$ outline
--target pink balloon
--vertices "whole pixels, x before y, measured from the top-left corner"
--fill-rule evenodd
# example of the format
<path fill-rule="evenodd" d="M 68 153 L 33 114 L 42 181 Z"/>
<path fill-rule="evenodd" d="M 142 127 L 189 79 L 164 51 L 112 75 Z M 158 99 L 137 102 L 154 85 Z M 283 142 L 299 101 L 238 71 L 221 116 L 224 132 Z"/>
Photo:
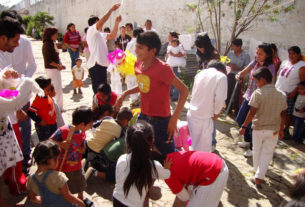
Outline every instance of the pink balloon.
<path fill-rule="evenodd" d="M 192 141 L 191 137 L 188 137 L 187 142 L 190 147 L 192 145 Z"/>
<path fill-rule="evenodd" d="M 109 60 L 112 64 L 119 65 L 124 59 L 126 55 L 125 55 L 124 51 L 123 51 L 119 49 L 115 49 L 115 50 L 107 55 L 107 56 Z"/>
<path fill-rule="evenodd" d="M 15 90 L 6 89 L 2 89 L 0 92 L 0 97 L 7 98 L 15 97 L 18 96 L 19 91 Z"/>

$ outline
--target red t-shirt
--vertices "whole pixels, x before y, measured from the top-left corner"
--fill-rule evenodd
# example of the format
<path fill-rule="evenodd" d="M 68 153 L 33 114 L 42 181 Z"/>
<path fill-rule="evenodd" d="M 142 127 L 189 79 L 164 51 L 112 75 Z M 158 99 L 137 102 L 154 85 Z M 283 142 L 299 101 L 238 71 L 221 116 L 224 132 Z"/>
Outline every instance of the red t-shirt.
<path fill-rule="evenodd" d="M 171 174 L 170 178 L 165 180 L 165 181 L 173 193 L 176 194 L 180 192 L 185 185 L 209 185 L 213 183 L 216 179 L 221 171 L 223 163 L 223 160 L 217 155 L 213 153 L 196 151 L 190 151 L 186 152 L 176 152 L 168 154 L 167 158 L 172 160 L 173 163 L 170 170 Z"/>
<path fill-rule="evenodd" d="M 81 169 L 81 163 L 82 157 L 81 148 L 84 143 L 85 138 L 86 140 L 86 135 L 84 132 L 78 131 L 76 133 L 75 131 L 71 139 L 71 144 L 66 157 L 65 162 L 62 169 L 62 172 L 72 172 Z M 69 131 L 69 126 L 65 125 L 57 129 L 57 130 L 51 137 L 54 141 L 61 142 L 67 139 L 67 138 Z M 65 153 L 65 150 L 61 149 L 61 151 L 59 157 L 58 165 L 56 170 L 59 170 L 60 167 Z"/>
<path fill-rule="evenodd" d="M 101 98 L 99 93 L 96 93 L 96 97 L 98 104 L 99 105 L 101 106 L 105 104 L 110 104 L 108 105 L 114 106 L 116 102 L 117 98 L 117 94 L 115 92 L 111 92 L 111 96 L 109 101 L 107 102 L 103 101 Z"/>
<path fill-rule="evenodd" d="M 55 108 L 54 103 L 51 97 L 47 96 L 48 97 L 43 97 L 36 95 L 36 96 L 31 106 L 28 110 L 33 112 L 37 114 L 41 119 L 42 120 L 44 120 L 48 125 L 52 125 L 56 123 L 56 112 Z"/>
<path fill-rule="evenodd" d="M 170 87 L 171 83 L 175 76 L 171 67 L 158 59 L 156 59 L 152 66 L 146 70 L 142 72 L 142 62 L 136 62 L 135 67 L 135 72 L 141 96 L 141 112 L 146 115 L 149 116 L 167 117 L 170 116 Z"/>

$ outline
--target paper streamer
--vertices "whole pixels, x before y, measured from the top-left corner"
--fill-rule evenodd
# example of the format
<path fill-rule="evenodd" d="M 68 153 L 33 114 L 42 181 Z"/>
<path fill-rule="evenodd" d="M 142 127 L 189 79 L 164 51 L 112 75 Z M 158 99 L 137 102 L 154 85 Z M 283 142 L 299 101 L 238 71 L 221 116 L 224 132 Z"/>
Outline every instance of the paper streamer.
<path fill-rule="evenodd" d="M 120 16 L 122 13 L 122 11 L 124 0 L 121 0 L 120 8 L 119 13 Z"/>

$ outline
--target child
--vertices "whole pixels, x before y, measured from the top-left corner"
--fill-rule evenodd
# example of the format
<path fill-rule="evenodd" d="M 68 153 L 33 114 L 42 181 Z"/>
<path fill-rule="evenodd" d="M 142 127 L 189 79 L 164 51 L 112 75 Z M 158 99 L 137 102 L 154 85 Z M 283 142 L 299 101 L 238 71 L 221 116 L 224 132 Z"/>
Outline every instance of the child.
<path fill-rule="evenodd" d="M 51 83 L 51 79 L 50 78 L 46 78 L 42 76 L 37 77 L 35 80 L 43 91 L 44 91 L 44 95 L 43 97 L 38 95 L 37 94 L 31 106 L 28 110 L 27 113 L 30 118 L 35 122 L 35 126 L 39 141 L 43 141 L 47 139 L 56 131 L 57 127 L 56 116 L 56 112 L 53 100 L 50 96 L 53 92 L 54 88 Z"/>
<path fill-rule="evenodd" d="M 82 64 L 82 60 L 79 58 L 77 58 L 76 61 L 76 65 L 72 68 L 73 80 L 73 84 L 74 94 L 77 94 L 76 88 L 78 88 L 78 93 L 81 94 L 82 94 L 81 88 L 83 85 L 83 81 L 82 81 L 84 77 L 84 71 L 83 67 L 81 67 Z"/>
<path fill-rule="evenodd" d="M 59 162 L 56 170 L 59 170 L 62 162 L 64 162 L 63 166 L 61 171 L 64 172 L 69 179 L 68 184 L 70 190 L 73 194 L 78 193 L 78 198 L 83 199 L 83 192 L 86 187 L 86 183 L 83 170 L 81 164 L 82 154 L 85 148 L 84 145 L 84 141 L 86 138 L 85 130 L 86 131 L 91 128 L 93 123 L 93 115 L 92 110 L 88 107 L 82 106 L 75 109 L 72 115 L 72 123 L 75 127 L 74 133 L 70 142 L 66 141 L 70 128 L 69 124 L 61 127 L 52 135 L 51 139 L 55 141 L 59 146 L 61 148 L 61 152 L 59 156 Z M 65 160 L 63 160 L 64 155 L 66 150 L 69 150 Z"/>
<path fill-rule="evenodd" d="M 170 171 L 171 161 L 166 160 L 164 163 L 164 169 L 159 162 L 152 159 L 152 152 L 151 150 L 154 144 L 154 135 L 152 126 L 146 122 L 139 122 L 128 128 L 126 138 L 127 153 L 119 157 L 116 168 L 116 182 L 113 194 L 113 207 L 125 206 L 142 207 L 148 190 L 152 187 L 154 180 L 159 178 L 166 179 L 170 177 Z"/>
<path fill-rule="evenodd" d="M 250 181 L 255 182 L 257 188 L 262 188 L 261 184 L 267 171 L 269 163 L 272 159 L 274 150 L 277 143 L 278 137 L 282 139 L 284 134 L 285 112 L 287 106 L 285 93 L 274 87 L 272 83 L 272 74 L 266 66 L 254 72 L 253 75 L 255 81 L 258 88 L 252 93 L 249 103 L 251 107 L 246 119 L 242 125 L 240 132 L 242 136 L 245 132 L 245 130 L 252 120 L 253 138 L 253 165 L 255 172 L 256 170 L 255 177 Z"/>
<path fill-rule="evenodd" d="M 125 128 L 132 117 L 131 111 L 127 108 L 122 108 L 118 114 L 116 120 L 110 117 L 105 117 L 97 128 L 93 138 L 88 139 L 87 143 L 88 151 L 88 156 L 87 160 L 91 165 L 91 166 L 100 171 L 96 173 L 97 176 L 108 180 L 114 182 L 115 180 L 115 168 L 117 160 L 122 153 L 123 155 L 125 144 Z"/>
<path fill-rule="evenodd" d="M 187 122 L 185 121 L 179 121 L 177 125 L 177 129 L 178 133 L 174 136 L 175 148 L 176 146 L 177 150 L 182 151 L 189 151 L 189 143 L 190 135 Z"/>
<path fill-rule="evenodd" d="M 117 98 L 117 94 L 111 90 L 111 88 L 109 84 L 105 83 L 103 84 L 102 84 L 98 87 L 98 91 L 94 96 L 93 101 L 93 105 L 92 107 L 93 109 L 97 107 L 98 105 L 101 106 L 105 104 L 110 104 L 108 105 L 114 106 L 116 102 Z"/>
<path fill-rule="evenodd" d="M 85 207 L 84 202 L 78 198 L 74 197 L 69 190 L 67 183 L 68 179 L 64 173 L 55 170 L 58 163 L 58 157 L 60 153 L 60 150 L 56 143 L 50 140 L 46 140 L 39 143 L 35 148 L 33 153 L 33 157 L 38 166 L 38 167 L 35 173 L 28 177 L 27 188 L 29 192 L 28 196 L 31 201 L 40 204 L 43 206 L 73 207 L 75 203 L 80 207 Z M 36 196 L 42 196 L 40 198 Z"/>
<path fill-rule="evenodd" d="M 304 134 L 304 129 L 305 111 L 305 81 L 298 83 L 298 95 L 295 103 L 293 115 L 294 115 L 294 123 L 293 140 L 297 143 L 302 143 Z"/>

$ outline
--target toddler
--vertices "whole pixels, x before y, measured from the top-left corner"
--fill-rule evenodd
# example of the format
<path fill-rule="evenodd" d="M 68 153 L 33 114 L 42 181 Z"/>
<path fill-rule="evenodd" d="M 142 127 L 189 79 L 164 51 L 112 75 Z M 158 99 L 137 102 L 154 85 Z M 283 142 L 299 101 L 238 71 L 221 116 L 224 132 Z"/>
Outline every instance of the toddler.
<path fill-rule="evenodd" d="M 294 123 L 293 140 L 298 143 L 302 143 L 304 136 L 304 129 L 305 111 L 305 81 L 298 83 L 298 95 L 296 100 L 293 114 L 294 118 Z"/>
<path fill-rule="evenodd" d="M 76 61 L 76 65 L 72 68 L 73 80 L 73 84 L 74 94 L 77 94 L 77 90 L 76 90 L 78 87 L 78 93 L 81 94 L 82 94 L 81 88 L 83 85 L 83 81 L 82 81 L 84 77 L 84 68 L 80 65 L 82 65 L 82 60 L 79 58 L 77 58 Z"/>

